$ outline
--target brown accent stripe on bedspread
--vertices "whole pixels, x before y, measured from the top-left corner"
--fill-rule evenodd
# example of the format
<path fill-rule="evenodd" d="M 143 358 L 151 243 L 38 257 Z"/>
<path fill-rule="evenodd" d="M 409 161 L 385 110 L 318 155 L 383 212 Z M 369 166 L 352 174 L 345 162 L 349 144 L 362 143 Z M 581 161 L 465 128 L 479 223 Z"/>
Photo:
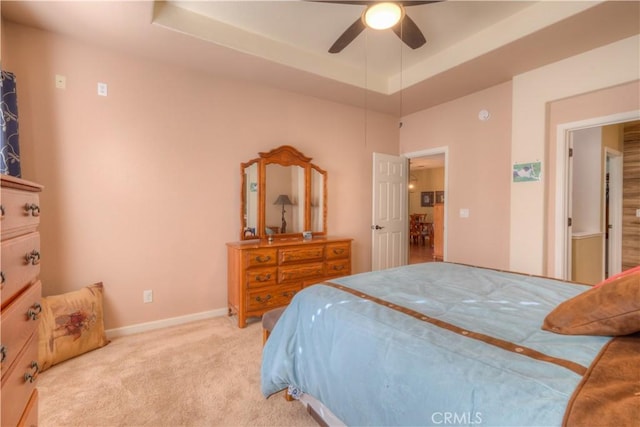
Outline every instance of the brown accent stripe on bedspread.
<path fill-rule="evenodd" d="M 354 295 L 361 298 L 368 300 L 434 325 L 466 337 L 475 339 L 511 352 L 523 355 L 528 357 L 562 366 L 582 376 L 586 373 L 587 368 L 582 365 L 568 360 L 550 356 L 535 350 L 504 340 L 487 335 L 467 330 L 436 318 L 431 317 L 406 307 L 398 305 L 354 289 L 332 282 L 323 282 L 322 284 L 336 288 Z"/>

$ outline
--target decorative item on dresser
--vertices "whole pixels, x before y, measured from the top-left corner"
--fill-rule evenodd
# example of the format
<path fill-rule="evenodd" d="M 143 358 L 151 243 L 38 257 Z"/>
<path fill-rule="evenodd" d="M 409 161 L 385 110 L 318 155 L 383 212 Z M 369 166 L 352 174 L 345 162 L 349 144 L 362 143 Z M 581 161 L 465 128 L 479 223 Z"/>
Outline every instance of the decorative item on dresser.
<path fill-rule="evenodd" d="M 40 238 L 38 230 L 40 220 L 39 192 L 43 191 L 41 185 L 5 175 L 1 175 L 1 196 L 0 203 L 2 248 L 0 277 L 1 283 L 1 348 L 1 426 L 30 425 L 37 425 L 37 396 L 36 381 L 39 369 L 38 362 L 38 323 L 41 311 L 41 283 L 39 279 L 40 265 Z"/>
<path fill-rule="evenodd" d="M 241 241 L 227 243 L 228 257 L 228 303 L 229 315 L 237 314 L 239 327 L 245 327 L 247 318 L 261 316 L 269 310 L 289 304 L 294 295 L 304 287 L 333 278 L 351 274 L 351 238 L 327 237 L 327 172 L 310 162 L 311 158 L 307 157 L 293 147 L 285 145 L 264 153 L 259 153 L 260 157 L 241 164 Z M 285 205 L 291 206 L 287 211 L 290 224 L 285 223 Z M 281 227 L 267 226 L 279 220 L 283 223 Z"/>

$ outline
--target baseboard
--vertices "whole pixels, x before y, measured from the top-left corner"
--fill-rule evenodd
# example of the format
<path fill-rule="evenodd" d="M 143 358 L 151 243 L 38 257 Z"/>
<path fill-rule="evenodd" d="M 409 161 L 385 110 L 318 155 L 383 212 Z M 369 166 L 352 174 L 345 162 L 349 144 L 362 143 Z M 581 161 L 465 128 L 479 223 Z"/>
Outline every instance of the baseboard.
<path fill-rule="evenodd" d="M 135 334 L 187 323 L 194 321 L 216 317 L 224 316 L 228 314 L 228 308 L 222 308 L 214 310 L 170 318 L 149 322 L 141 323 L 129 326 L 119 328 L 109 329 L 105 331 L 106 335 L 108 339 Z"/>

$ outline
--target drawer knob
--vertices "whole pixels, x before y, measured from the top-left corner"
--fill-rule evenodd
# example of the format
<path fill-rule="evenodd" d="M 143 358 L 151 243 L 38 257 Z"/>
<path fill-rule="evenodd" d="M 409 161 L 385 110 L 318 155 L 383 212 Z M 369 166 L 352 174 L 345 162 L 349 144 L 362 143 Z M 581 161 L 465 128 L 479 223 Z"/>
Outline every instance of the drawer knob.
<path fill-rule="evenodd" d="M 0 363 L 3 363 L 5 360 L 7 356 L 7 350 L 6 346 L 2 345 L 1 347 L 0 345 Z"/>
<path fill-rule="evenodd" d="M 30 365 L 31 370 L 32 369 L 31 373 L 28 372 L 24 374 L 24 378 L 25 382 L 33 383 L 36 379 L 39 371 L 39 366 L 37 362 L 36 361 L 32 361 Z"/>
<path fill-rule="evenodd" d="M 256 281 L 261 282 L 269 281 L 271 278 L 271 273 L 267 273 L 269 274 L 263 275 L 265 276 L 261 275 L 256 276 Z"/>
<path fill-rule="evenodd" d="M 342 248 L 334 248 L 333 251 L 334 254 L 339 255 L 343 254 L 344 253 L 344 249 Z"/>
<path fill-rule="evenodd" d="M 4 284 L 6 280 L 6 276 L 5 276 L 4 272 L 0 271 L 0 284 Z"/>
<path fill-rule="evenodd" d="M 24 208 L 28 215 L 35 216 L 33 217 L 38 217 L 40 214 L 40 209 L 38 205 L 31 203 L 32 204 L 26 203 Z"/>
<path fill-rule="evenodd" d="M 25 255 L 26 262 L 27 264 L 36 265 L 40 263 L 40 253 L 36 250 L 35 249 Z"/>
<path fill-rule="evenodd" d="M 256 255 L 256 261 L 261 263 L 268 262 L 271 260 L 271 255 L 263 256 L 258 255 L 257 257 Z"/>
<path fill-rule="evenodd" d="M 31 320 L 37 320 L 42 311 L 42 307 L 39 303 L 35 303 L 28 309 L 27 313 L 27 317 Z"/>
<path fill-rule="evenodd" d="M 5 210 L 4 206 L 0 204 L 0 216 L 3 217 L 5 216 Z"/>
<path fill-rule="evenodd" d="M 288 292 L 284 292 L 282 295 L 285 297 L 289 298 L 293 298 L 294 295 L 295 297 L 296 291 L 290 291 Z"/>
<path fill-rule="evenodd" d="M 272 297 L 269 293 L 265 298 L 258 296 L 255 298 L 257 302 L 265 303 L 269 301 Z"/>
<path fill-rule="evenodd" d="M 337 266 L 333 266 L 333 270 L 336 271 L 340 271 L 344 269 L 344 265 L 335 265 Z"/>

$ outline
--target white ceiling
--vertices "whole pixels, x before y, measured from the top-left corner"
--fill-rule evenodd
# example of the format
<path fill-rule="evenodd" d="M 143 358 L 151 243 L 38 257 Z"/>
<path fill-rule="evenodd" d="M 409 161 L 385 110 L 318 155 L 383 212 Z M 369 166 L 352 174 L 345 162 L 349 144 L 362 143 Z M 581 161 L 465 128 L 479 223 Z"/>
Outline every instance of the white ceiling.
<path fill-rule="evenodd" d="M 4 1 L 1 5 L 3 19 L 41 28 L 141 57 L 173 63 L 227 78 L 241 79 L 397 115 L 408 114 L 503 82 L 528 70 L 640 33 L 639 1 L 518 1 L 448 0 L 433 4 L 409 6 L 407 12 L 424 34 L 428 42 L 416 51 L 406 47 L 391 30 L 379 31 L 367 29 L 339 54 L 326 52 L 339 35 L 362 14 L 363 6 L 304 1 L 114 1 Z"/>

